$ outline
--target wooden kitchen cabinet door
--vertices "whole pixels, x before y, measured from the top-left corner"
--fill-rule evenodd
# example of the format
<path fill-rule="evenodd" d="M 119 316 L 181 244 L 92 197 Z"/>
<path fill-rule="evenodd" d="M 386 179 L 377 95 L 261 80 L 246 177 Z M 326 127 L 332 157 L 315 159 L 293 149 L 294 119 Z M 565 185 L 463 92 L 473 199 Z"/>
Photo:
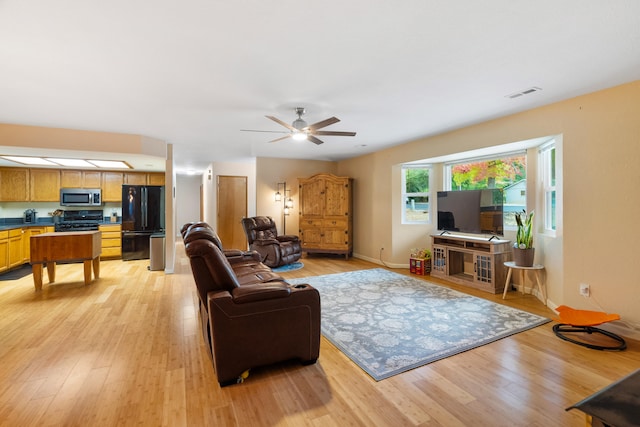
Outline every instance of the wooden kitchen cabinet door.
<path fill-rule="evenodd" d="M 123 174 L 120 172 L 102 172 L 102 196 L 103 202 L 122 202 L 122 194 Z"/>
<path fill-rule="evenodd" d="M 3 230 L 5 231 L 0 231 L 0 272 L 8 270 L 9 266 L 9 241 L 8 230 Z"/>
<path fill-rule="evenodd" d="M 147 185 L 147 175 L 146 173 L 134 172 L 125 172 L 124 175 L 124 182 L 125 184 L 136 185 Z"/>
<path fill-rule="evenodd" d="M 83 188 L 89 188 L 96 189 L 101 188 L 102 182 L 102 171 L 82 171 L 82 182 Z"/>
<path fill-rule="evenodd" d="M 0 168 L 0 202 L 13 201 L 28 201 L 29 193 L 29 169 L 25 168 Z"/>
<path fill-rule="evenodd" d="M 57 202 L 60 200 L 60 170 L 56 169 L 30 169 L 30 201 Z"/>
<path fill-rule="evenodd" d="M 149 173 L 147 177 L 148 185 L 165 185 L 165 174 L 163 173 Z"/>
<path fill-rule="evenodd" d="M 82 171 L 78 170 L 61 170 L 61 188 L 81 188 L 83 182 L 82 175 Z"/>
<path fill-rule="evenodd" d="M 101 171 L 66 170 L 61 170 L 61 188 L 101 188 L 102 183 L 101 181 L 102 175 Z"/>

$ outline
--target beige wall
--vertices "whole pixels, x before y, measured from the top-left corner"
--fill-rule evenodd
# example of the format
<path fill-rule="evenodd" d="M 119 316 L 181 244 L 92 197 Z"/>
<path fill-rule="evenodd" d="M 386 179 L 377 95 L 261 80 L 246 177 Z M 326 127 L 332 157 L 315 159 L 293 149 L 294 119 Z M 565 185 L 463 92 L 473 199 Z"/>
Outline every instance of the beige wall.
<path fill-rule="evenodd" d="M 166 145 L 164 141 L 145 136 L 130 134 L 78 130 L 44 127 L 26 126 L 0 123 L 0 146 L 39 148 L 51 151 L 56 149 L 120 153 L 141 154 L 160 157 L 166 160 Z"/>
<path fill-rule="evenodd" d="M 279 234 L 298 234 L 299 214 L 298 178 L 306 178 L 318 173 L 324 172 L 336 174 L 338 165 L 334 162 L 307 160 L 295 160 L 268 158 L 258 158 L 256 164 L 256 187 L 257 191 L 256 210 L 256 215 L 265 216 L 271 216 L 275 221 Z M 286 182 L 287 190 L 291 189 L 291 196 L 294 202 L 294 207 L 286 218 L 286 231 L 283 227 L 283 202 L 275 203 L 274 196 L 277 189 L 277 183 Z"/>
<path fill-rule="evenodd" d="M 215 162 L 211 164 L 205 172 L 202 178 L 203 191 L 204 221 L 217 228 L 217 176 L 243 176 L 247 177 L 247 216 L 254 216 L 256 209 L 256 164 L 253 160 L 246 162 Z"/>
<path fill-rule="evenodd" d="M 640 330 L 640 314 L 637 292 L 637 270 L 634 263 L 640 238 L 640 229 L 634 225 L 640 203 L 640 193 L 636 188 L 640 181 L 640 80 L 628 84 L 468 127 L 452 132 L 423 139 L 368 155 L 339 162 L 338 173 L 355 177 L 354 253 L 377 260 L 381 246 L 388 259 L 396 263 L 406 263 L 409 249 L 421 242 L 427 243 L 429 234 L 434 230 L 429 226 L 410 226 L 400 224 L 399 203 L 399 164 L 412 161 L 551 135 L 559 135 L 561 191 L 559 228 L 557 237 L 536 235 L 536 261 L 546 265 L 550 306 L 565 304 L 578 308 L 620 313 L 624 321 Z M 591 285 L 592 298 L 580 297 L 578 290 L 580 282 Z M 539 201 L 534 183 L 527 190 L 534 193 L 534 201 Z M 535 155 L 536 150 L 529 150 L 529 155 Z"/>

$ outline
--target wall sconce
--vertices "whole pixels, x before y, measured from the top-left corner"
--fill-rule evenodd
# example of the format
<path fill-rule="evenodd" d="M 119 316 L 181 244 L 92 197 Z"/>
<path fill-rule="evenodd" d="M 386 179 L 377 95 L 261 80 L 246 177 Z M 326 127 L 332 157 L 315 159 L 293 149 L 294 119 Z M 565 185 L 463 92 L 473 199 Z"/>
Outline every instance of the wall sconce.
<path fill-rule="evenodd" d="M 290 194 L 291 190 L 287 188 L 286 181 L 281 183 L 277 183 L 277 190 L 274 195 L 274 199 L 277 203 L 283 201 L 283 234 L 286 234 L 286 216 L 290 216 L 290 212 L 294 205 Z"/>

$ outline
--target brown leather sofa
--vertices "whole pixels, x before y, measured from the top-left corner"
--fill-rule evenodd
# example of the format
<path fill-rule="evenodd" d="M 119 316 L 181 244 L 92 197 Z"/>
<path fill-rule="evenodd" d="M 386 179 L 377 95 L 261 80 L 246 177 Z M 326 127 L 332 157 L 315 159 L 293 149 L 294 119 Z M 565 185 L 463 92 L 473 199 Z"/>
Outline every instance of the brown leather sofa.
<path fill-rule="evenodd" d="M 242 382 L 243 373 L 251 368 L 297 358 L 305 364 L 315 363 L 319 355 L 320 331 L 320 296 L 316 289 L 308 285 L 291 285 L 274 273 L 269 274 L 263 268 L 270 269 L 244 252 L 242 256 L 227 256 L 215 241 L 217 236 L 209 226 L 192 227 L 184 235 L 186 252 L 189 257 L 200 301 L 200 312 L 205 340 L 210 348 L 217 377 L 221 386 Z"/>
<path fill-rule="evenodd" d="M 191 226 L 183 236 L 185 247 L 189 242 L 200 239 L 208 240 L 215 244 L 222 252 L 229 262 L 240 284 L 260 283 L 275 280 L 284 280 L 281 276 L 274 272 L 267 266 L 260 261 L 261 257 L 256 251 L 244 251 L 236 249 L 224 249 L 218 236 L 208 224 L 204 223 L 198 223 Z"/>
<path fill-rule="evenodd" d="M 262 262 L 272 268 L 292 263 L 300 259 L 302 253 L 300 239 L 295 235 L 278 235 L 275 223 L 271 217 L 265 216 L 256 216 L 258 217 L 243 218 L 242 223 L 249 245 L 250 249 L 257 251 L 261 256 Z"/>

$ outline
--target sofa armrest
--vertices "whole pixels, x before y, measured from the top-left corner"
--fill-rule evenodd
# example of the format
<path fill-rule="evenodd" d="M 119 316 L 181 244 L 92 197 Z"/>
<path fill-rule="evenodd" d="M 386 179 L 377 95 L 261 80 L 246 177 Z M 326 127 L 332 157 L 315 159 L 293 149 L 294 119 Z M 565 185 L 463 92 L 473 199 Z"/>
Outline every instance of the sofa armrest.
<path fill-rule="evenodd" d="M 289 297 L 291 290 L 290 286 L 284 282 L 269 282 L 265 283 L 246 285 L 233 289 L 232 294 L 233 301 L 238 304 L 242 304 L 266 300 Z"/>
<path fill-rule="evenodd" d="M 298 241 L 299 239 L 300 238 L 296 235 L 281 235 L 276 237 L 279 242 L 283 242 Z"/>
<path fill-rule="evenodd" d="M 277 246 L 280 242 L 276 239 L 257 239 L 253 241 L 252 246 L 267 246 L 276 244 Z"/>
<path fill-rule="evenodd" d="M 226 291 L 211 292 L 207 294 L 215 371 L 220 385 L 235 383 L 237 378 L 248 369 L 287 360 L 296 359 L 312 364 L 319 357 L 320 339 L 320 295 L 316 289 L 308 285 L 291 285 L 281 281 L 278 286 L 284 285 L 290 289 L 290 296 L 282 298 L 275 298 L 241 304 L 237 304 L 231 294 Z"/>
<path fill-rule="evenodd" d="M 244 251 L 237 249 L 228 249 L 224 250 L 224 254 L 228 261 L 232 264 L 239 262 L 253 261 L 260 262 L 261 258 L 260 254 L 256 251 Z"/>

